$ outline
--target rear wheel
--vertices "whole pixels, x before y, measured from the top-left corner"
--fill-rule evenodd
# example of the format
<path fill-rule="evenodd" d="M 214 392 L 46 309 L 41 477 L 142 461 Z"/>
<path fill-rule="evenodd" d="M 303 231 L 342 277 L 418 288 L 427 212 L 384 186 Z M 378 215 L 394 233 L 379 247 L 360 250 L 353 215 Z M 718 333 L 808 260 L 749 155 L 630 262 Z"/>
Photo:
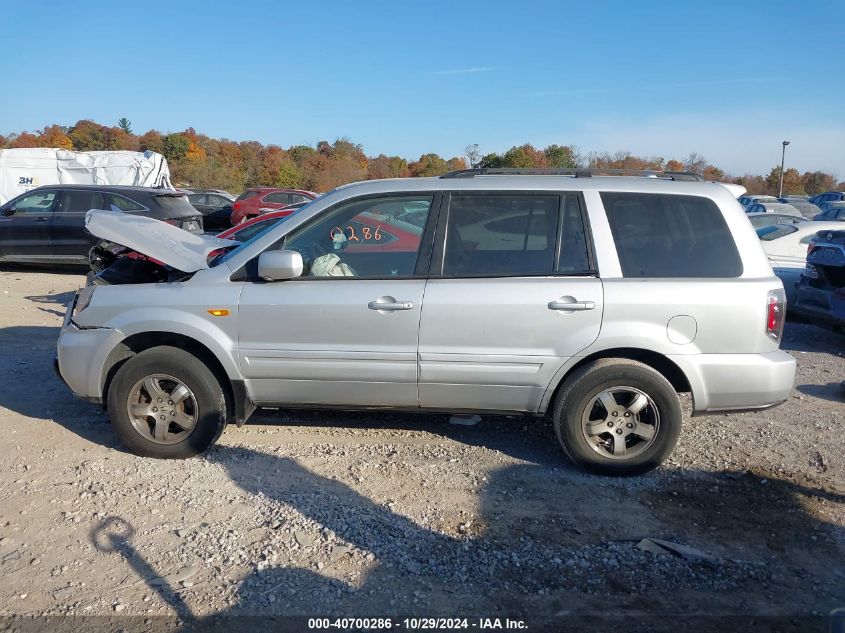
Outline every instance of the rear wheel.
<path fill-rule="evenodd" d="M 115 433 L 131 451 L 139 455 L 158 458 L 185 458 L 201 453 L 217 440 L 226 425 L 227 411 L 224 391 L 217 377 L 202 361 L 184 350 L 168 346 L 160 346 L 143 351 L 126 361 L 115 374 L 107 396 L 108 411 Z"/>
<path fill-rule="evenodd" d="M 682 424 L 682 414 L 677 393 L 665 377 L 648 365 L 627 359 L 602 359 L 583 366 L 569 377 L 558 395 L 553 412 L 554 428 L 559 441 L 567 455 L 579 466 L 596 473 L 610 475 L 632 475 L 650 470 L 661 464 L 672 451 L 678 439 Z"/>

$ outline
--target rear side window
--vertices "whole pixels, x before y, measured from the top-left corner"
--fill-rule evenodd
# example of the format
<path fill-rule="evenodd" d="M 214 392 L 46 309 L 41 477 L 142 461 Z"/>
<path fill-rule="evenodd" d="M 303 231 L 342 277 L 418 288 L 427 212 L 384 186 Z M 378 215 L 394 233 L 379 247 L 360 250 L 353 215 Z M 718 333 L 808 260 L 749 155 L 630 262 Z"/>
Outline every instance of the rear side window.
<path fill-rule="evenodd" d="M 763 241 L 771 241 L 792 233 L 797 232 L 798 228 L 793 225 L 788 225 L 778 224 L 759 229 L 757 231 L 759 238 Z"/>
<path fill-rule="evenodd" d="M 72 212 L 79 213 L 84 213 L 92 209 L 102 210 L 107 209 L 107 207 L 104 195 L 100 192 L 84 190 L 65 190 L 60 203 L 58 211 L 61 213 L 68 213 Z"/>
<path fill-rule="evenodd" d="M 236 201 L 240 201 L 249 199 L 257 195 L 258 192 L 253 190 L 248 190 L 246 191 L 245 191 L 236 198 Z"/>
<path fill-rule="evenodd" d="M 618 253 L 623 276 L 637 278 L 729 278 L 741 276 L 743 269 L 742 262 L 729 229 L 717 205 L 710 199 L 697 196 L 637 193 L 603 192 L 601 196 Z"/>
<path fill-rule="evenodd" d="M 445 246 L 443 274 L 449 276 L 529 276 L 587 272 L 589 268 L 584 228 L 576 197 L 538 194 L 496 194 L 456 193 L 451 196 Z"/>

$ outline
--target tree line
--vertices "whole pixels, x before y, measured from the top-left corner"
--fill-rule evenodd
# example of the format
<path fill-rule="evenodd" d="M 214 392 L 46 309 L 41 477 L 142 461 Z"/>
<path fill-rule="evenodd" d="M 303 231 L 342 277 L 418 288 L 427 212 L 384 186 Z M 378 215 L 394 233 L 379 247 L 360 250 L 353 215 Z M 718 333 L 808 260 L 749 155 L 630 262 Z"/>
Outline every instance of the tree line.
<path fill-rule="evenodd" d="M 50 125 L 41 130 L 0 135 L 0 149 L 46 147 L 82 151 L 111 150 L 153 151 L 165 155 L 170 166 L 172 180 L 177 186 L 224 189 L 236 193 L 253 186 L 277 186 L 325 192 L 339 185 L 361 180 L 400 177 L 436 176 L 454 170 L 475 167 L 643 169 L 693 172 L 707 179 L 743 184 L 752 194 L 778 194 L 780 166 L 773 167 L 768 174 L 729 175 L 695 152 L 685 158 L 641 157 L 628 152 L 608 153 L 582 153 L 574 146 L 553 144 L 539 150 L 530 144 L 513 147 L 501 153 L 481 154 L 477 144 L 468 144 L 463 155 L 446 159 L 435 153 L 425 153 L 413 162 L 399 156 L 368 156 L 361 145 L 344 138 L 330 142 L 320 141 L 315 146 L 297 145 L 286 148 L 276 145 L 264 145 L 256 141 L 236 141 L 212 138 L 189 128 L 180 132 L 166 134 L 153 129 L 139 135 L 132 131 L 131 122 L 122 117 L 115 126 L 103 125 L 90 120 L 81 120 L 72 126 Z M 821 171 L 800 172 L 791 168 L 784 170 L 784 194 L 811 195 L 832 189 L 845 190 L 845 182 L 837 182 L 835 175 Z"/>

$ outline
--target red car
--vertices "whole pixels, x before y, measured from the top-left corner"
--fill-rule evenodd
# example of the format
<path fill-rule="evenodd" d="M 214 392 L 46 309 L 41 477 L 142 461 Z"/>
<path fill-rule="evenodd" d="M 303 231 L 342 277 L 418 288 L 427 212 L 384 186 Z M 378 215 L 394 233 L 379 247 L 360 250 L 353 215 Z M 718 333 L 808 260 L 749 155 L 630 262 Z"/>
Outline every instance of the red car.
<path fill-rule="evenodd" d="M 319 195 L 310 191 L 291 189 L 267 187 L 248 188 L 235 200 L 230 218 L 231 224 L 235 226 L 268 211 L 279 210 L 296 203 L 307 202 L 317 197 Z"/>

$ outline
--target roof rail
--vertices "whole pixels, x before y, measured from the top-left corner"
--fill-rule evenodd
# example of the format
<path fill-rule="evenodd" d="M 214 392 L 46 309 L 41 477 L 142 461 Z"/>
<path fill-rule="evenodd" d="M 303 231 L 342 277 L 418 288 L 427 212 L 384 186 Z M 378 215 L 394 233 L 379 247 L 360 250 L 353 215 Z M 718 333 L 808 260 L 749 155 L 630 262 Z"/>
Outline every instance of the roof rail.
<path fill-rule="evenodd" d="M 452 171 L 439 176 L 444 179 L 459 178 L 469 178 L 484 175 L 537 175 L 586 177 L 599 176 L 633 176 L 662 178 L 680 181 L 703 181 L 702 177 L 692 172 L 626 169 L 578 168 L 475 168 Z"/>

